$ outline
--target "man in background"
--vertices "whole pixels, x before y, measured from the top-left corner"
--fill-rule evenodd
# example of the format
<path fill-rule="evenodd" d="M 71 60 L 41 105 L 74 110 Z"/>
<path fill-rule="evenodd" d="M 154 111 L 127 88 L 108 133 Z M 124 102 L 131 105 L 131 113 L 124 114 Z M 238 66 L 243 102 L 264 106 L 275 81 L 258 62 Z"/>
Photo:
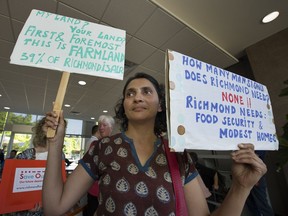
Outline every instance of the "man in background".
<path fill-rule="evenodd" d="M 202 178 L 205 185 L 210 193 L 210 196 L 205 196 L 207 200 L 207 201 L 213 201 L 211 203 L 209 202 L 208 203 L 208 206 L 211 212 L 215 210 L 217 206 L 213 203 L 220 203 L 223 201 L 225 196 L 227 192 L 226 189 L 224 176 L 223 176 L 216 170 L 199 163 L 198 156 L 196 152 L 190 152 L 191 157 L 194 163 L 197 170 L 198 170 L 199 174 Z M 206 194 L 208 195 L 207 191 Z"/>
<path fill-rule="evenodd" d="M 15 159 L 17 154 L 17 150 L 11 150 L 10 153 L 9 157 L 6 159 Z"/>
<path fill-rule="evenodd" d="M 199 163 L 198 159 L 198 155 L 194 152 L 190 152 L 191 157 L 195 165 L 206 186 L 209 190 L 210 191 L 216 190 L 216 192 L 219 188 L 219 183 L 218 174 L 216 170 Z"/>
<path fill-rule="evenodd" d="M 84 148 L 84 154 L 86 153 L 90 146 L 93 141 L 100 139 L 100 134 L 98 130 L 98 125 L 94 125 L 92 128 L 91 133 L 91 137 L 85 145 Z"/>

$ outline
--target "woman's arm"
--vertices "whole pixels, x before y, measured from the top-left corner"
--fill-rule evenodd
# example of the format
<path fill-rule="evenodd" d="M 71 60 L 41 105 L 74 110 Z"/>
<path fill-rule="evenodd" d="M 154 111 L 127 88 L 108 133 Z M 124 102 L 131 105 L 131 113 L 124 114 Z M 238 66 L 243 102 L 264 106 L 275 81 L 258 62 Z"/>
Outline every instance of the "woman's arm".
<path fill-rule="evenodd" d="M 239 144 L 239 150 L 232 153 L 233 164 L 232 169 L 232 185 L 221 206 L 215 211 L 213 215 L 241 215 L 245 202 L 252 188 L 267 171 L 266 165 L 263 162 L 254 152 L 254 146 L 251 144 Z"/>
<path fill-rule="evenodd" d="M 205 216 L 210 215 L 208 207 L 207 202 L 200 184 L 198 178 L 196 177 L 191 181 L 184 185 L 184 194 L 186 202 L 186 206 L 189 214 L 189 216 Z"/>
<path fill-rule="evenodd" d="M 45 125 L 46 129 L 50 127 L 56 130 L 55 137 L 47 139 L 48 149 L 48 155 L 46 169 L 44 178 L 43 189 L 43 207 L 45 215 L 53 216 L 54 215 L 61 215 L 70 210 L 73 206 L 88 190 L 93 183 L 93 180 L 81 165 L 77 166 L 77 167 L 67 179 L 64 185 L 62 178 L 61 162 L 62 164 L 62 148 L 64 140 L 65 132 L 65 125 L 63 115 L 61 111 L 59 118 L 59 124 L 56 118 L 56 114 L 52 112 L 46 114 L 46 121 Z"/>

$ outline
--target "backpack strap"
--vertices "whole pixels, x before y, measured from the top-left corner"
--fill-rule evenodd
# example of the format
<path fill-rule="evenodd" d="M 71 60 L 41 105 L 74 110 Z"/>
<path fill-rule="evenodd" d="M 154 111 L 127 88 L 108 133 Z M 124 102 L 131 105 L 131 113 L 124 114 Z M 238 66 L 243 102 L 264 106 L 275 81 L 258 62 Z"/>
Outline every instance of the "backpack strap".
<path fill-rule="evenodd" d="M 187 207 L 186 209 L 186 204 L 182 182 L 179 169 L 178 163 L 175 152 L 171 152 L 169 148 L 167 140 L 166 140 L 162 138 L 162 140 L 164 144 L 166 155 L 168 162 L 169 167 L 171 175 L 173 187 L 175 195 L 176 203 L 176 216 L 188 216 Z"/>

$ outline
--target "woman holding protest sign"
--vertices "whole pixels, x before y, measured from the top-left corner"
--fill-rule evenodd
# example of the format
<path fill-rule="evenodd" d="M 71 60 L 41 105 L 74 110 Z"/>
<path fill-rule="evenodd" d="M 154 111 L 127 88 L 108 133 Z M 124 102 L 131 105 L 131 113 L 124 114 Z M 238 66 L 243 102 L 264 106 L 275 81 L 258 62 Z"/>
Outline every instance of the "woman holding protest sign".
<path fill-rule="evenodd" d="M 99 206 L 96 213 L 102 215 L 177 215 L 173 185 L 169 168 L 162 135 L 166 130 L 166 110 L 163 89 L 153 77 L 144 73 L 139 73 L 127 80 L 123 90 L 123 97 L 116 106 L 116 118 L 120 121 L 123 132 L 109 137 L 105 137 L 93 143 L 93 147 L 87 152 L 76 169 L 72 173 L 64 184 L 61 175 L 61 153 L 65 132 L 63 113 L 59 115 L 59 122 L 55 112 L 46 113 L 46 126 L 56 130 L 54 138 L 48 138 L 49 152 L 43 190 L 43 207 L 46 215 L 61 215 L 71 208 L 87 191 L 95 180 L 99 180 Z M 252 187 L 267 170 L 265 164 L 254 154 L 253 144 L 239 144 L 239 150 L 232 153 L 233 165 L 232 173 L 233 181 L 231 188 L 222 204 L 212 215 L 240 215 L 246 199 Z M 185 151 L 184 153 L 176 153 L 179 168 L 182 181 L 188 214 L 197 216 L 202 215 L 209 215 L 207 204 L 201 188 L 196 178 L 198 173 L 189 154 Z"/>

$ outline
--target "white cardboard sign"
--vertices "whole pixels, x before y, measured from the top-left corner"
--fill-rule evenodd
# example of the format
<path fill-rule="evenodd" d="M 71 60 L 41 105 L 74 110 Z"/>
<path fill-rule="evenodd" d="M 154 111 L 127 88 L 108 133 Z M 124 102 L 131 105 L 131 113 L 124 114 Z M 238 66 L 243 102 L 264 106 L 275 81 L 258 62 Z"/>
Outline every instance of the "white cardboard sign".
<path fill-rule="evenodd" d="M 31 167 L 33 168 L 28 167 L 30 168 L 16 168 L 15 173 L 15 175 L 13 187 L 13 193 L 22 192 L 33 191 L 38 190 L 42 190 L 43 180 L 44 178 L 45 168 L 39 168 Z"/>
<path fill-rule="evenodd" d="M 126 34 L 124 30 L 114 28 L 73 18 L 51 13 L 38 10 L 32 10 L 19 36 L 11 57 L 11 63 L 16 64 L 44 68 L 90 75 L 123 80 L 124 73 L 125 49 Z"/>
<path fill-rule="evenodd" d="M 168 50 L 166 56 L 166 93 L 168 128 L 168 134 L 171 148 L 178 152 L 188 149 L 217 150 L 233 150 L 237 149 L 237 144 L 242 143 L 253 143 L 256 150 L 278 150 L 278 144 L 271 103 L 269 95 L 266 86 L 236 74 L 174 51 Z"/>

